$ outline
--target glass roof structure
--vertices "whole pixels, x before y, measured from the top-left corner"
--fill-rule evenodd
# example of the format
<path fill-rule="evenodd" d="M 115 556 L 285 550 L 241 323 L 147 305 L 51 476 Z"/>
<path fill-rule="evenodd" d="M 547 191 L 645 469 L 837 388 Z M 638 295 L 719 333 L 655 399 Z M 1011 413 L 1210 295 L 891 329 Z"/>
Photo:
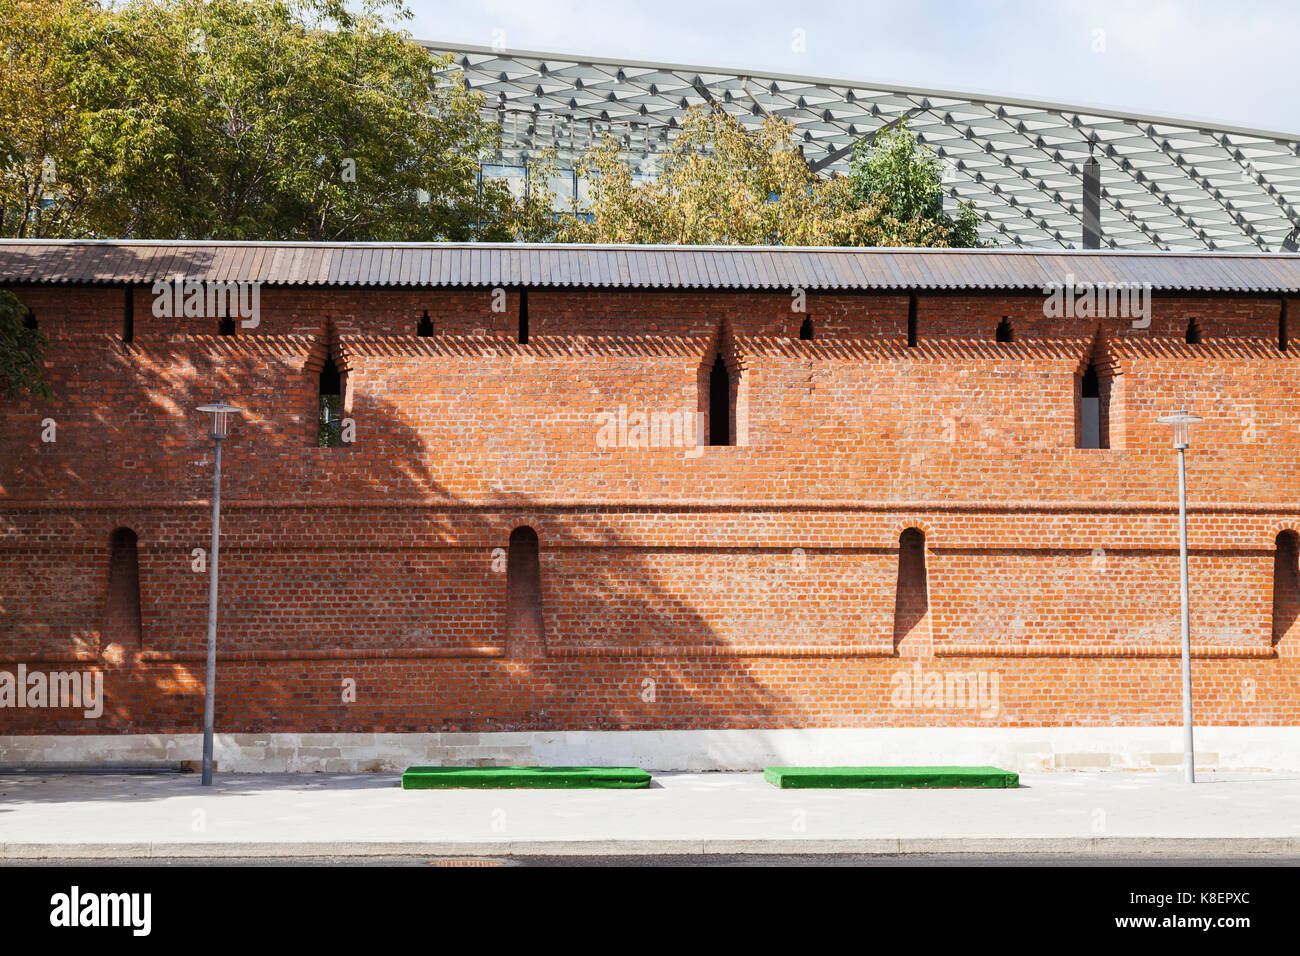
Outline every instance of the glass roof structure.
<path fill-rule="evenodd" d="M 1238 252 L 1297 251 L 1300 234 L 1300 135 L 1240 128 L 980 94 L 908 88 L 889 84 L 583 57 L 425 41 L 431 51 L 453 55 L 453 70 L 484 97 L 484 115 L 501 125 L 500 154 L 484 159 L 485 175 L 521 178 L 530 159 L 551 148 L 567 168 L 593 143 L 608 134 L 618 138 L 628 161 L 650 177 L 688 107 L 709 103 L 756 127 L 770 114 L 792 122 L 811 169 L 826 174 L 846 172 L 853 143 L 906 116 L 911 130 L 943 161 L 946 202 L 971 200 L 982 219 L 981 236 L 1001 247 L 1074 248 L 1082 244 L 1083 166 L 1092 155 L 1101 166 L 1101 248 Z M 582 185 L 575 178 L 570 184 L 581 203 Z M 567 182 L 551 183 L 562 194 Z"/>

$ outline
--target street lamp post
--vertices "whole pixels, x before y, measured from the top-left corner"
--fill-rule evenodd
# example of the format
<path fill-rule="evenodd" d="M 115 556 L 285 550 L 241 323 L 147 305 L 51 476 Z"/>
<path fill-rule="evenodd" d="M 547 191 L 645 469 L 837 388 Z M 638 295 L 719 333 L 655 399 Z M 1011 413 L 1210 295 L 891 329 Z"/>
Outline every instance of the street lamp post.
<path fill-rule="evenodd" d="M 1184 778 L 1187 783 L 1195 783 L 1194 758 L 1189 604 L 1188 540 L 1187 529 L 1185 452 L 1188 446 L 1188 435 L 1191 425 L 1201 421 L 1200 417 L 1185 411 L 1179 411 L 1157 418 L 1158 423 L 1173 426 L 1174 446 L 1178 453 L 1181 628 L 1182 688 L 1184 751 Z"/>
<path fill-rule="evenodd" d="M 214 485 L 212 504 L 208 629 L 206 664 L 202 766 L 201 786 L 210 786 L 212 781 L 215 687 L 220 505 L 222 441 L 228 436 L 230 417 L 242 409 L 224 402 L 198 406 L 196 410 L 213 415 L 211 436 L 215 446 Z"/>

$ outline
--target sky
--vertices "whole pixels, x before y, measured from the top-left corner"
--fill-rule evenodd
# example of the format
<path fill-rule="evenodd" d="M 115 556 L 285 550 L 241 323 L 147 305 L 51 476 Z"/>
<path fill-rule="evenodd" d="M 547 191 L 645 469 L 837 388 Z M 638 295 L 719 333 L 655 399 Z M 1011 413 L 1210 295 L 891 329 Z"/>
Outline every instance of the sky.
<path fill-rule="evenodd" d="M 1300 1 L 1167 0 L 823 0 L 816 2 L 649 0 L 634 3 L 575 0 L 405 0 L 415 17 L 401 25 L 419 39 L 529 50 L 848 79 L 963 92 L 988 92 L 1078 106 L 1101 106 L 1139 114 L 1206 120 L 1217 124 L 1300 134 L 1300 79 L 1296 47 L 1300 37 Z"/>

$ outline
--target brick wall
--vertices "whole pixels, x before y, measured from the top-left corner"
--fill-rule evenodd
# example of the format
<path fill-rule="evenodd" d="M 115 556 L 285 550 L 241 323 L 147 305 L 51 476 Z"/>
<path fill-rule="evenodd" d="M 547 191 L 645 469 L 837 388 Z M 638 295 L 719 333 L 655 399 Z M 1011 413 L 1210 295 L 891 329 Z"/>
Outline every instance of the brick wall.
<path fill-rule="evenodd" d="M 917 347 L 907 347 L 908 295 L 811 295 L 803 315 L 785 294 L 529 290 L 529 343 L 516 342 L 520 294 L 511 290 L 495 312 L 492 290 L 263 289 L 259 327 L 219 337 L 216 318 L 156 319 L 147 287 L 134 290 L 133 342 L 123 344 L 124 290 L 105 288 L 16 288 L 50 340 L 47 374 L 56 398 L 0 405 L 0 670 L 105 670 L 105 716 L 91 722 L 72 710 L 0 709 L 5 733 L 192 731 L 201 719 L 208 576 L 195 571 L 194 548 L 208 548 L 212 446 L 194 405 L 220 397 L 246 408 L 224 449 L 218 726 L 226 732 L 1174 723 L 1179 719 L 1176 458 L 1155 416 L 1186 404 L 1205 417 L 1189 453 L 1191 567 L 1198 720 L 1223 724 L 1293 724 L 1300 716 L 1295 545 L 1278 550 L 1278 533 L 1300 527 L 1300 371 L 1296 351 L 1278 349 L 1278 298 L 1156 296 L 1148 330 L 1120 321 L 1046 319 L 1041 295 L 917 294 Z M 640 417 L 707 414 L 708 373 L 720 353 L 730 373 L 735 446 L 694 448 L 638 440 Z M 898 701 L 896 689 L 918 660 L 927 673 L 997 676 L 997 710 Z M 356 442 L 336 449 L 316 446 L 319 373 L 326 360 L 339 364 Z M 1079 382 L 1090 361 L 1104 373 L 1106 449 L 1079 449 Z M 137 535 L 134 583 L 121 544 L 120 527 Z M 522 541 L 521 526 L 537 533 L 536 577 Z M 994 341 L 1004 318 L 1014 341 Z M 1194 317 L 1202 342 L 1183 339 Z M 415 335 L 426 310 L 434 332 Z"/>

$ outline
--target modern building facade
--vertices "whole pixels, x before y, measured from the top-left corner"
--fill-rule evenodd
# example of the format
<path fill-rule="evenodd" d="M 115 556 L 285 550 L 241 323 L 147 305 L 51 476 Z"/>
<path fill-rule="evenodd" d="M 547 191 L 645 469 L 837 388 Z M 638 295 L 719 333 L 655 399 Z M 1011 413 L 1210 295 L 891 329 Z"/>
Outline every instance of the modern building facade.
<path fill-rule="evenodd" d="M 484 97 L 483 116 L 501 127 L 501 150 L 483 158 L 482 173 L 525 189 L 530 165 L 544 150 L 553 152 L 564 171 L 551 185 L 557 196 L 584 199 L 584 183 L 571 171 L 584 152 L 606 135 L 616 138 L 626 159 L 642 175 L 653 178 L 687 108 L 719 108 L 751 127 L 772 115 L 792 123 L 811 169 L 828 175 L 847 171 L 853 144 L 903 120 L 943 163 L 946 200 L 972 202 L 983 220 L 981 238 L 999 246 L 1058 249 L 1080 247 L 1088 227 L 1102 247 L 1116 250 L 1297 251 L 1300 237 L 1300 135 L 1185 119 L 1150 116 L 1100 107 L 1017 99 L 996 94 L 922 89 L 881 82 L 609 59 L 428 41 L 430 52 L 452 56 L 451 74 Z M 1089 162 L 1095 162 L 1095 219 L 1090 222 L 1084 194 Z"/>
<path fill-rule="evenodd" d="M 1209 766 L 1281 766 L 1300 761 L 1298 533 L 1300 529 L 1300 372 L 1292 332 L 1300 306 L 1300 256 L 929 250 L 2 241 L 0 285 L 17 294 L 49 341 L 46 374 L 55 396 L 0 404 L 0 760 L 192 757 L 202 710 L 212 452 L 199 404 L 221 398 L 245 409 L 225 444 L 217 719 L 221 766 L 364 770 L 426 760 L 626 759 L 652 766 L 751 766 L 773 756 L 850 762 L 997 759 L 1018 766 L 1156 766 L 1181 754 L 1176 455 L 1156 417 L 1182 407 L 1202 415 L 1189 451 L 1193 664 L 1200 738 Z M 103 679 L 100 715 L 56 695 L 76 674 L 87 689 Z"/>

